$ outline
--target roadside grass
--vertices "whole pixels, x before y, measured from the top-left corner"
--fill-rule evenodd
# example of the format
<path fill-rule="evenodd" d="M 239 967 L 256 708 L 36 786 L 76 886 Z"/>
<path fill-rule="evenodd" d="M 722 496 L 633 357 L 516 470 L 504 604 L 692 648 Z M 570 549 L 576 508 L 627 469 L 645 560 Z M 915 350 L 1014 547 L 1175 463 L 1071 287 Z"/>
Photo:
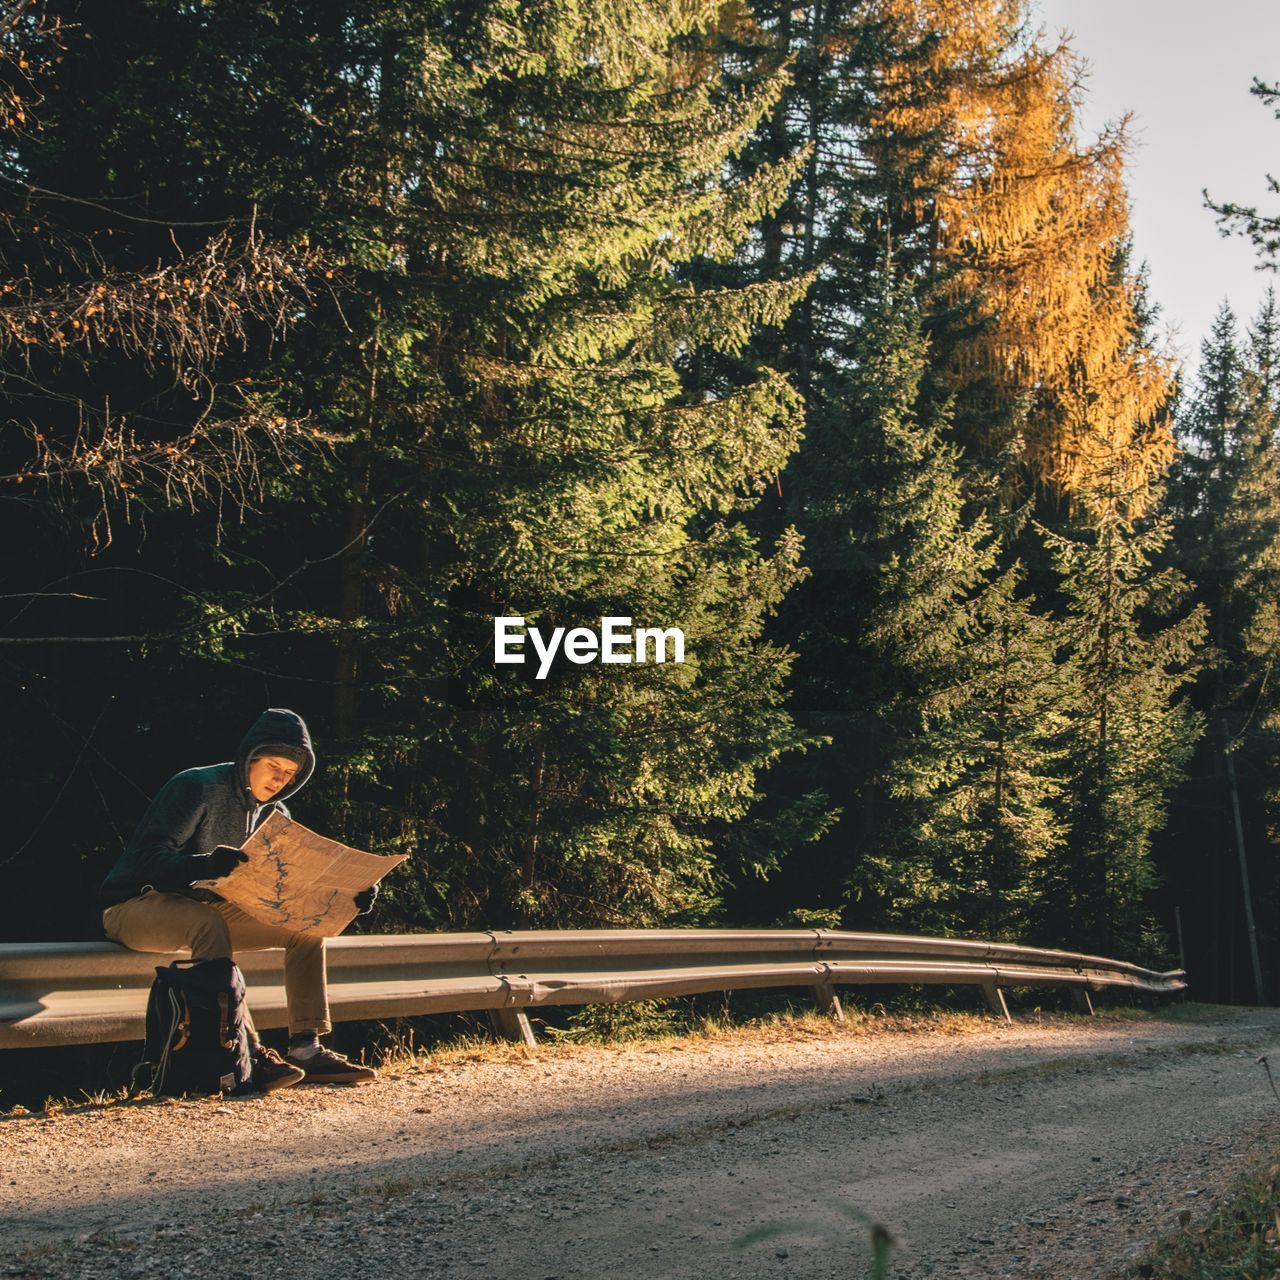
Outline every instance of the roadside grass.
<path fill-rule="evenodd" d="M 1132 1006 L 1117 1004 L 1107 1010 L 1107 1016 L 1119 1020 L 1145 1021 L 1208 1022 L 1219 1019 L 1224 1006 L 1192 1001 L 1173 1000 L 1156 1010 L 1136 1005 Z M 1237 1009 L 1241 1006 L 1229 1006 Z"/>
<path fill-rule="evenodd" d="M 130 1099 L 128 1089 L 122 1087 L 114 1090 L 102 1089 L 92 1092 L 82 1089 L 79 1097 L 47 1097 L 41 1106 L 32 1108 L 19 1104 L 0 1111 L 0 1121 L 8 1119 L 20 1119 L 35 1116 L 42 1119 L 55 1119 L 63 1115 L 68 1115 L 86 1111 L 99 1110 L 121 1104 L 138 1103 L 141 1099 Z"/>
<path fill-rule="evenodd" d="M 908 988 L 882 1001 L 846 1000 L 841 1022 L 814 1009 L 811 1000 L 777 993 L 733 993 L 732 998 L 692 997 L 544 1010 L 544 1017 L 529 1011 L 538 1041 L 537 1049 L 495 1038 L 477 1022 L 448 1038 L 423 1042 L 413 1019 L 376 1025 L 369 1060 L 386 1074 L 439 1071 L 466 1063 L 501 1064 L 570 1055 L 582 1050 L 697 1051 L 711 1045 L 853 1040 L 888 1035 L 924 1034 L 954 1037 L 985 1034 L 1008 1025 L 986 1010 L 946 1008 Z M 1094 1017 L 1071 1010 L 1031 1004 L 1029 999 L 1018 1003 L 1014 1026 L 1069 1030 L 1104 1026 L 1117 1018 L 1129 1021 L 1137 1015 L 1158 1023 L 1170 1009 L 1149 1011 L 1102 1006 Z M 1215 1006 L 1196 1006 L 1195 1017 L 1172 1020 L 1211 1021 Z M 1206 1044 L 1185 1051 L 1215 1052 L 1217 1047 Z"/>
<path fill-rule="evenodd" d="M 845 1007 L 843 1023 L 795 1002 L 753 1012 L 701 1007 L 694 1001 L 674 999 L 581 1007 L 559 1020 L 531 1018 L 539 1041 L 536 1051 L 520 1043 L 495 1039 L 483 1030 L 468 1031 L 434 1045 L 421 1043 L 412 1024 L 383 1024 L 370 1060 L 389 1075 L 402 1071 L 437 1070 L 463 1063 L 501 1063 L 567 1055 L 586 1049 L 638 1049 L 649 1052 L 686 1050 L 710 1044 L 850 1039 L 892 1034 L 974 1035 L 1001 1025 L 991 1014 L 938 1009 L 893 1009 L 879 1003 L 866 1007 Z M 1035 1023 L 1080 1026 L 1089 1020 L 1077 1014 L 1054 1014 L 1035 1017 Z"/>
<path fill-rule="evenodd" d="M 1182 1211 L 1180 1232 L 1157 1243 L 1149 1253 L 1116 1276 L 1114 1280 L 1260 1280 L 1280 1274 L 1280 1164 L 1272 1158 L 1254 1161 L 1232 1187 L 1227 1198 L 1203 1226 L 1192 1228 L 1190 1211 Z"/>

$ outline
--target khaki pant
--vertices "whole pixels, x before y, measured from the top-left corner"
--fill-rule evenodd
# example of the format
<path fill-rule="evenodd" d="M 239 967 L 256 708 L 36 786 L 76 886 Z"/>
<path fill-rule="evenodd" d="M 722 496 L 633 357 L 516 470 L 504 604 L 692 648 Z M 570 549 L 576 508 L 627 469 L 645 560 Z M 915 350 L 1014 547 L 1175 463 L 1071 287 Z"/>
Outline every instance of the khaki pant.
<path fill-rule="evenodd" d="M 257 950 L 275 947 L 285 948 L 284 975 L 290 1034 L 310 1030 L 323 1034 L 331 1030 L 326 985 L 325 939 L 295 933 L 257 921 L 229 902 L 201 902 L 182 895 L 153 891 L 108 908 L 102 916 L 106 937 L 136 951 L 163 953 L 189 949 L 193 960 L 232 958 L 235 950 Z"/>

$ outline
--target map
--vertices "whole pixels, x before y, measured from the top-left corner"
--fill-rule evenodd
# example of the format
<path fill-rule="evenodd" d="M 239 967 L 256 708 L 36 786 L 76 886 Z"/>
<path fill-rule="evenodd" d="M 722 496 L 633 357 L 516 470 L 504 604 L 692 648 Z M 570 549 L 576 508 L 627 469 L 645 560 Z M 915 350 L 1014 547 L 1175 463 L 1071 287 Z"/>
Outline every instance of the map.
<path fill-rule="evenodd" d="M 270 815 L 242 846 L 250 861 L 237 866 L 227 877 L 196 882 L 199 887 L 210 889 L 257 920 L 303 934 L 315 936 L 338 936 L 358 913 L 353 896 L 375 884 L 404 860 L 405 856 L 379 856 L 356 850 L 316 833 L 276 811 Z"/>

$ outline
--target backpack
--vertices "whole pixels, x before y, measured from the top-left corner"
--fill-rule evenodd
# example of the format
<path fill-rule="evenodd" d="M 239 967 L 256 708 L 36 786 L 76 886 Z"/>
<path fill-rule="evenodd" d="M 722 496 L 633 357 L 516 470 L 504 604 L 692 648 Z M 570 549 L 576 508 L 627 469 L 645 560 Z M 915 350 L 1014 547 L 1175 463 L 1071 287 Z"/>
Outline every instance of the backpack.
<path fill-rule="evenodd" d="M 250 1091 L 252 1068 L 244 1003 L 245 983 L 238 966 L 229 957 L 203 961 L 181 960 L 157 968 L 146 1011 L 146 1039 L 143 1060 L 134 1071 L 134 1091 L 145 1086 L 145 1075 L 150 1071 L 150 1091 L 156 1095 L 242 1093 Z"/>

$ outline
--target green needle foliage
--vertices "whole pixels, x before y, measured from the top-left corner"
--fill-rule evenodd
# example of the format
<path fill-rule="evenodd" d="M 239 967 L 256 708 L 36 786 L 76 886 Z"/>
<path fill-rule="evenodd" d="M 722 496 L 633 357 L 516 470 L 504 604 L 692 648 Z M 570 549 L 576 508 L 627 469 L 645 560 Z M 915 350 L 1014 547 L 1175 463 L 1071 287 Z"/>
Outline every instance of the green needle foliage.
<path fill-rule="evenodd" d="M 952 893 L 930 834 L 938 794 L 955 768 L 952 743 L 944 732 L 929 735 L 927 728 L 953 716 L 979 625 L 976 609 L 996 553 L 986 518 L 967 519 L 956 450 L 942 441 L 940 425 L 920 420 L 917 409 L 927 349 L 918 315 L 905 288 L 887 283 L 883 299 L 868 307 L 844 368 L 824 379 L 825 397 L 813 410 L 806 445 L 793 470 L 792 487 L 814 574 L 797 595 L 791 614 L 798 625 L 797 709 L 807 727 L 833 740 L 817 774 L 842 816 L 814 849 L 828 877 L 834 869 L 866 911 L 892 921 L 919 921 L 926 905 Z"/>
<path fill-rule="evenodd" d="M 1277 446 L 1277 314 L 1274 294 L 1269 294 L 1245 340 L 1241 340 L 1233 312 L 1224 305 L 1202 349 L 1199 368 L 1177 415 L 1182 451 L 1172 473 L 1168 505 L 1173 522 L 1176 558 L 1196 584 L 1196 595 L 1207 612 L 1209 651 L 1191 695 L 1208 728 L 1190 761 L 1188 782 L 1177 798 L 1171 826 L 1183 839 L 1166 839 L 1172 893 L 1183 906 L 1192 955 L 1212 982 L 1249 968 L 1237 949 L 1242 896 L 1235 836 L 1235 814 L 1223 748 L 1230 743 L 1246 854 L 1250 858 L 1257 913 L 1268 950 L 1275 936 L 1270 921 L 1278 885 L 1269 858 L 1262 856 L 1272 843 L 1276 810 L 1275 767 L 1280 754 L 1280 707 L 1274 675 L 1280 646 L 1280 453 Z"/>
<path fill-rule="evenodd" d="M 1210 613 L 1210 634 L 1217 656 L 1207 677 L 1213 694 L 1205 712 L 1217 719 L 1225 715 L 1237 726 L 1255 709 L 1261 682 L 1276 653 L 1276 598 L 1280 583 L 1280 461 L 1276 448 L 1277 410 L 1274 366 L 1277 342 L 1274 293 L 1265 303 L 1246 353 L 1241 350 L 1233 313 L 1224 305 L 1202 350 L 1198 381 L 1179 417 L 1183 449 L 1173 476 L 1172 502 L 1182 557 Z M 1270 709 L 1271 699 L 1266 699 L 1262 715 Z"/>
<path fill-rule="evenodd" d="M 1068 834 L 1064 845 L 1041 863 L 1040 904 L 1045 928 L 1076 948 L 1108 953 L 1144 944 L 1146 898 L 1157 877 L 1150 856 L 1153 835 L 1162 825 L 1166 797 L 1180 780 L 1200 727 L 1199 718 L 1179 692 L 1193 678 L 1206 624 L 1202 605 L 1187 609 L 1187 586 L 1177 569 L 1152 567 L 1169 536 L 1168 521 L 1157 520 L 1133 528 L 1114 515 L 1079 534 L 1071 536 L 1044 531 L 1067 604 L 1062 636 L 1076 695 L 1067 712 L 1065 770 Z M 1150 959 L 1160 946 L 1154 936 L 1145 940 L 1143 955 Z"/>
<path fill-rule="evenodd" d="M 790 180 L 785 166 L 727 184 L 721 174 L 783 87 L 780 73 L 751 96 L 719 102 L 714 68 L 696 55 L 696 34 L 715 16 L 712 5 L 649 4 L 634 6 L 463 6 L 437 14 L 392 7 L 381 15 L 384 83 L 397 86 L 395 129 L 384 135 L 390 179 L 341 239 L 369 247 L 350 269 L 367 271 L 377 304 L 364 315 L 365 380 L 349 387 L 354 482 L 347 495 L 354 532 L 381 503 L 406 494 L 389 536 L 363 539 L 344 564 L 339 620 L 352 631 L 339 663 L 335 727 L 346 748 L 347 781 L 337 802 L 346 826 L 421 851 L 410 886 L 418 916 L 465 924 L 637 923 L 700 918 L 716 900 L 712 829 L 746 810 L 759 771 L 798 740 L 781 703 L 789 655 L 761 639 L 762 624 L 800 575 L 798 538 L 783 530 L 771 555 L 762 554 L 740 520 L 798 442 L 799 407 L 784 378 L 763 368 L 733 394 L 712 398 L 687 393 L 681 369 L 695 350 L 739 352 L 757 325 L 778 324 L 806 289 L 803 278 L 743 289 L 697 290 L 676 280 L 679 263 L 729 254 Z M 545 682 L 491 662 L 492 617 L 519 614 L 546 631 L 619 615 L 685 630 L 686 665 L 642 668 L 558 665 Z M 390 802 L 399 784 L 413 787 L 414 803 Z"/>
<path fill-rule="evenodd" d="M 899 786 L 917 798 L 919 845 L 929 869 L 927 926 L 947 932 L 966 929 L 983 937 L 1013 939 L 1034 936 L 1039 871 L 1065 840 L 1064 801 L 1071 667 L 1062 659 L 1063 629 L 1059 622 L 1035 609 L 1035 600 L 1024 592 L 1025 572 L 1017 563 L 982 592 L 968 622 L 967 642 L 958 655 L 953 680 L 926 705 L 925 725 Z"/>

